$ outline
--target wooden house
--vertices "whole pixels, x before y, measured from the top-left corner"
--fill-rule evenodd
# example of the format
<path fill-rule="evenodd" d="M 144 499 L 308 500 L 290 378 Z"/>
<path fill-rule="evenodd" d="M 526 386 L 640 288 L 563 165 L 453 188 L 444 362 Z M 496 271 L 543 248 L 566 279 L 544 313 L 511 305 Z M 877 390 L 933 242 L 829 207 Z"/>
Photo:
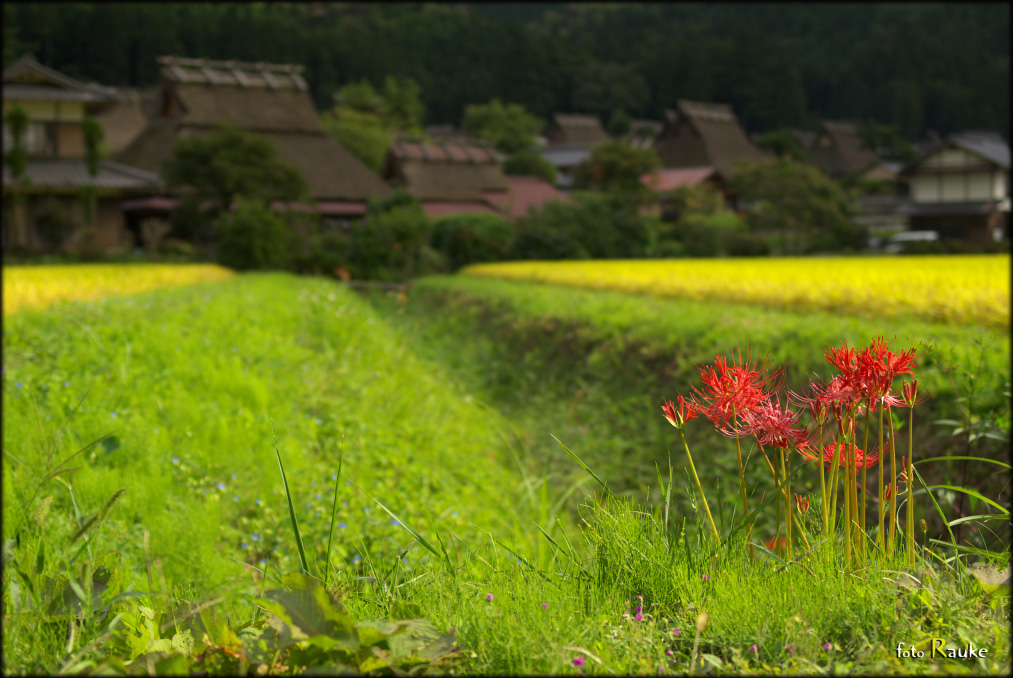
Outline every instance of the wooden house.
<path fill-rule="evenodd" d="M 110 161 L 101 161 L 95 177 L 88 172 L 82 123 L 89 114 L 100 121 L 104 111 L 118 104 L 115 94 L 106 88 L 82 83 L 40 63 L 29 53 L 3 71 L 2 93 L 4 118 L 3 143 L 5 150 L 12 148 L 15 139 L 6 119 L 8 112 L 17 105 L 27 114 L 28 124 L 22 139 L 28 158 L 25 176 L 16 181 L 5 162 L 3 169 L 4 227 L 3 240 L 5 246 L 38 250 L 46 247 L 37 222 L 41 218 L 43 202 L 50 198 L 67 217 L 81 227 L 89 221 L 81 195 L 83 187 L 94 186 L 96 193 L 96 208 L 92 244 L 103 249 L 132 248 L 138 244 L 129 231 L 120 204 L 123 199 L 156 193 L 160 188 L 157 174 Z M 63 244 L 71 248 L 85 232 L 79 227 Z M 106 138 L 117 138 L 118 128 L 106 121 Z"/>
<path fill-rule="evenodd" d="M 374 172 L 325 131 L 320 122 L 300 66 L 184 58 L 169 56 L 157 59 L 161 65 L 160 82 L 154 113 L 145 129 L 118 157 L 124 164 L 160 173 L 178 138 L 209 133 L 221 124 L 226 123 L 267 139 L 276 147 L 281 159 L 297 167 L 303 173 L 320 216 L 339 219 L 358 218 L 365 214 L 367 200 L 390 192 L 389 186 Z M 173 203 L 163 199 L 146 203 L 133 202 L 128 208 L 138 214 L 156 212 Z"/>
<path fill-rule="evenodd" d="M 983 132 L 965 132 L 950 136 L 941 144 L 927 151 L 906 166 L 900 173 L 909 180 L 911 205 L 910 230 L 936 231 L 941 239 L 963 239 L 983 245 L 1007 237 L 1010 206 L 1010 151 L 1008 143 L 998 134 Z"/>

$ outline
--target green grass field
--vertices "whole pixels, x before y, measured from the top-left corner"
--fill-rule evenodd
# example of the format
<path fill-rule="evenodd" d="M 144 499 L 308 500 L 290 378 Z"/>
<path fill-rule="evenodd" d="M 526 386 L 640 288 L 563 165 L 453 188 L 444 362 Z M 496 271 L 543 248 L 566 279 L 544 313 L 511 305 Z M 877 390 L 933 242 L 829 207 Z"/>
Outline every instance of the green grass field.
<path fill-rule="evenodd" d="M 1001 673 L 1009 671 L 1008 604 L 946 562 L 924 555 L 912 586 L 885 560 L 868 577 L 845 574 L 824 544 L 799 566 L 782 567 L 771 557 L 751 565 L 739 540 L 722 549 L 707 540 L 685 487 L 684 458 L 660 412 L 659 388 L 673 397 L 693 365 L 747 338 L 806 371 L 829 341 L 867 342 L 871 327 L 853 319 L 782 314 L 698 303 L 627 301 L 620 295 L 567 292 L 563 303 L 546 288 L 489 281 L 426 280 L 410 293 L 407 304 L 385 295 L 367 300 L 332 282 L 279 275 L 245 275 L 213 283 L 15 314 L 4 321 L 4 673 L 245 671 L 298 672 L 306 668 L 390 671 L 388 665 L 465 673 L 681 673 L 702 662 L 699 672 L 924 672 L 925 662 L 895 658 L 895 647 L 943 637 L 949 646 L 991 647 L 987 659 L 934 659 L 940 671 Z M 956 328 L 907 324 L 889 327 L 904 340 L 932 339 L 954 364 L 974 359 L 973 339 L 986 342 L 977 413 L 994 408 L 1008 374 L 1008 336 L 973 336 Z M 317 590 L 308 603 L 296 579 L 278 577 L 302 568 L 277 456 L 281 455 L 309 569 L 341 603 Z M 380 620 L 428 619 L 428 645 L 405 647 Z M 623 496 L 611 499 L 549 435 L 558 437 Z M 334 609 L 342 604 L 357 625 L 352 646 L 333 645 L 345 618 Z M 72 469 L 50 478 L 64 458 L 109 433 L 62 468 Z M 926 369 L 926 383 L 944 382 L 940 361 Z M 742 518 L 725 506 L 722 531 Z M 704 609 L 711 621 L 698 635 L 695 624 Z M 214 603 L 192 615 L 193 604 Z"/>

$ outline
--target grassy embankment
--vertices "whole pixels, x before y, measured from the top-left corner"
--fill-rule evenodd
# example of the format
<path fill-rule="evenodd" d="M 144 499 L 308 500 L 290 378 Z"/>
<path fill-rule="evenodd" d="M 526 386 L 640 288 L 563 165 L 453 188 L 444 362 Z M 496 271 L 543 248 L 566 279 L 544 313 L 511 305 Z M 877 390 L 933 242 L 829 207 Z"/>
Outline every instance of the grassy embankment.
<path fill-rule="evenodd" d="M 356 620 L 392 613 L 392 598 L 411 600 L 442 632 L 453 626 L 461 648 L 459 667 L 466 672 L 562 672 L 586 656 L 584 671 L 633 672 L 685 669 L 693 652 L 693 623 L 702 608 L 712 616 L 697 652 L 728 671 L 810 670 L 835 665 L 857 671 L 920 671 L 920 666 L 892 658 L 892 647 L 938 634 L 957 645 L 966 635 L 994 648 L 988 661 L 942 663 L 999 672 L 1009 664 L 1002 606 L 983 608 L 966 579 L 907 590 L 874 576 L 860 581 L 815 557 L 805 570 L 746 565 L 741 548 L 715 552 L 694 532 L 680 533 L 681 518 L 696 522 L 696 515 L 650 508 L 653 518 L 606 501 L 586 510 L 587 527 L 579 531 L 559 507 L 567 489 L 523 459 L 530 413 L 500 412 L 474 399 L 469 379 L 445 379 L 440 346 L 415 354 L 428 329 L 394 331 L 361 300 L 334 284 L 275 276 L 246 276 L 222 283 L 10 317 L 5 325 L 4 538 L 23 515 L 32 515 L 9 554 L 24 570 L 41 564 L 41 580 L 63 582 L 74 522 L 70 488 L 50 480 L 34 504 L 21 505 L 55 461 L 110 430 L 115 436 L 74 463 L 84 468 L 66 477 L 85 516 L 95 511 L 121 486 L 127 490 L 91 537 L 91 551 L 121 553 L 117 586 L 156 591 L 142 545 L 148 532 L 158 575 L 165 574 L 171 598 L 204 599 L 232 587 L 223 606 L 233 625 L 258 615 L 245 597 L 263 586 L 231 558 L 285 572 L 299 568 L 271 439 L 276 431 L 314 573 L 325 550 L 331 505 L 327 494 L 338 455 L 343 454 L 342 482 L 331 580 Z M 10 576 L 5 575 L 5 672 L 51 671 L 105 628 L 98 622 L 12 609 Z M 443 561 L 417 545 L 400 561 L 401 553 L 413 540 L 359 488 L 364 488 L 432 541 L 439 531 L 449 553 Z M 535 402 L 553 392 L 533 363 L 520 363 L 511 371 Z M 88 394 L 53 454 L 46 453 L 39 429 L 56 431 L 88 388 Z M 170 609 L 157 593 L 140 599 L 169 619 Z M 643 595 L 643 622 L 622 616 Z M 36 508 L 51 496 L 48 522 Z M 532 520 L 551 534 L 558 548 L 539 532 Z M 478 355 L 465 343 L 457 357 Z M 358 579 L 372 575 L 392 588 Z"/>

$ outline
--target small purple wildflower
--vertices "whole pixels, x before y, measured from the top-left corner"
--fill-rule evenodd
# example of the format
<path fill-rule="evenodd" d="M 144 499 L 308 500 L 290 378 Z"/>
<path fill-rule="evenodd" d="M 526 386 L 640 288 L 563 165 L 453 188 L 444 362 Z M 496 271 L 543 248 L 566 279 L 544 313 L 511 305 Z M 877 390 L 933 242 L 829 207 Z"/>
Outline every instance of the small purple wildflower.
<path fill-rule="evenodd" d="M 580 656 L 576 657 L 572 660 L 573 665 L 577 667 L 581 667 L 584 666 L 585 662 L 584 658 Z"/>
<path fill-rule="evenodd" d="M 673 656 L 673 652 L 671 649 L 667 649 L 666 651 L 666 655 L 669 657 L 671 657 Z"/>
<path fill-rule="evenodd" d="M 704 581 L 709 581 L 710 578 L 709 577 L 707 574 L 703 574 L 702 577 Z"/>
<path fill-rule="evenodd" d="M 494 598 L 494 595 L 490 593 L 488 595 L 487 593 L 486 600 L 487 602 L 491 602 Z"/>
<path fill-rule="evenodd" d="M 796 649 L 797 645 L 793 643 L 787 646 L 786 645 L 786 649 L 789 654 L 793 654 L 795 649 Z"/>
<path fill-rule="evenodd" d="M 658 673 L 659 675 L 664 674 L 665 670 L 665 668 L 664 666 L 660 666 L 658 669 Z"/>
<path fill-rule="evenodd" d="M 634 618 L 638 621 L 642 621 L 643 620 L 643 616 L 642 614 L 638 612 L 635 616 Z"/>
<path fill-rule="evenodd" d="M 451 628 L 449 631 L 450 634 L 456 634 L 457 631 L 456 626 L 455 628 Z"/>
<path fill-rule="evenodd" d="M 676 627 L 672 629 L 672 635 L 674 636 L 678 635 L 681 631 L 682 630 L 678 627 Z"/>
<path fill-rule="evenodd" d="M 757 645 L 753 644 L 749 649 L 749 651 L 755 654 L 756 652 L 757 654 Z"/>
<path fill-rule="evenodd" d="M 547 603 L 543 603 L 542 605 L 542 609 L 548 609 L 548 605 Z"/>
<path fill-rule="evenodd" d="M 832 644 L 829 642 L 828 642 L 823 645 L 824 650 L 829 651 L 832 649 Z"/>

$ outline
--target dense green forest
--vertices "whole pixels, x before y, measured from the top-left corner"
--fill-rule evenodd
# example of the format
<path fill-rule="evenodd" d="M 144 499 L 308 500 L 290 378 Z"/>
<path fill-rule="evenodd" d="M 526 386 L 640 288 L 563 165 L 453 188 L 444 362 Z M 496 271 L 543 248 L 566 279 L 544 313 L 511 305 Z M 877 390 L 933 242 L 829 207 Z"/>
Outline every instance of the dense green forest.
<path fill-rule="evenodd" d="M 252 3 L 246 4 L 4 3 L 4 66 L 30 50 L 44 63 L 70 75 L 103 84 L 148 87 L 157 83 L 156 55 L 171 55 L 302 64 L 318 108 L 329 108 L 336 88 L 364 78 L 379 86 L 388 74 L 412 78 L 421 85 L 427 124 L 459 123 L 466 105 L 500 99 L 521 104 L 545 120 L 555 111 L 593 112 L 606 118 L 619 108 L 636 118 L 658 119 L 679 98 L 731 103 L 749 132 L 790 126 L 814 128 L 819 118 L 870 120 L 895 124 L 909 138 L 918 138 L 929 128 L 944 134 L 964 129 L 988 129 L 1006 133 L 1009 126 L 1010 8 L 1007 3 L 881 4 L 862 3 L 714 3 L 480 4 Z"/>

